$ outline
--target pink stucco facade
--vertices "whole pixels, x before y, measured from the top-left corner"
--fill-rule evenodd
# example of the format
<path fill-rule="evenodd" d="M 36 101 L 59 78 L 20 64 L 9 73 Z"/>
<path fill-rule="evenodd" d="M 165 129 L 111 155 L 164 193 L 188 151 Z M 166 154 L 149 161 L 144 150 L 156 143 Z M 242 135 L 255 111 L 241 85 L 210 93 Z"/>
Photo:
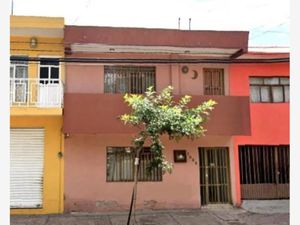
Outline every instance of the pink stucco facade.
<path fill-rule="evenodd" d="M 220 68 L 224 69 L 225 95 L 229 95 L 229 80 L 228 65 L 224 64 L 194 64 L 188 65 L 189 69 L 189 72 L 185 74 L 181 71 L 182 66 L 186 66 L 186 64 L 148 64 L 145 66 L 155 66 L 156 70 L 156 90 L 159 91 L 171 84 L 174 88 L 174 94 L 203 95 L 204 92 L 203 87 L 203 68 Z M 75 64 L 66 66 L 66 93 L 104 93 L 104 65 L 94 64 L 95 65 Z M 114 54 L 114 57 L 127 59 L 125 55 L 119 54 Z M 103 57 L 103 54 L 93 54 L 88 57 Z M 140 58 L 145 57 L 143 54 L 135 54 L 135 57 Z M 77 57 L 86 57 L 86 54 L 76 54 Z M 196 79 L 193 79 L 194 75 L 194 71 L 196 71 L 198 75 Z M 148 53 L 147 58 L 158 57 L 155 55 L 149 55 Z M 136 66 L 144 64 L 133 64 Z"/>
<path fill-rule="evenodd" d="M 65 209 L 67 212 L 74 211 L 88 211 L 90 212 L 128 209 L 130 202 L 132 192 L 133 182 L 106 182 L 106 146 L 131 146 L 130 140 L 134 135 L 116 135 L 112 134 L 102 135 L 94 135 L 72 134 L 65 140 L 65 159 L 67 163 L 65 165 Z M 167 159 L 175 164 L 172 174 L 164 174 L 162 182 L 140 182 L 138 189 L 138 197 L 137 204 L 138 208 L 200 208 L 200 202 L 199 158 L 198 151 L 198 147 L 213 147 L 220 146 L 232 148 L 232 138 L 224 136 L 208 136 L 196 141 L 183 140 L 177 143 L 174 141 L 170 142 L 167 138 L 163 138 L 165 145 L 165 152 Z M 173 161 L 173 149 L 186 149 L 188 156 L 187 163 L 174 163 Z M 236 201 L 235 194 L 235 188 L 231 190 L 233 205 Z M 234 187 L 235 180 L 232 175 L 231 185 Z M 230 149 L 230 161 L 233 160 L 233 153 Z M 233 176 L 235 172 L 233 166 L 230 171 Z"/>
<path fill-rule="evenodd" d="M 211 126 L 206 136 L 193 141 L 183 140 L 177 143 L 163 137 L 165 152 L 168 161 L 173 162 L 173 151 L 177 149 L 185 149 L 188 155 L 186 163 L 174 163 L 173 173 L 163 175 L 162 181 L 154 182 L 140 182 L 138 190 L 137 207 L 141 209 L 149 208 L 153 209 L 172 208 L 201 208 L 199 153 L 199 147 L 227 147 L 229 158 L 229 178 L 230 200 L 227 202 L 239 207 L 241 203 L 241 192 L 239 162 L 239 145 L 260 144 L 289 144 L 289 103 L 250 103 L 249 94 L 249 76 L 289 76 L 289 63 L 260 63 L 232 63 L 216 61 L 208 63 L 122 63 L 125 59 L 168 59 L 173 60 L 210 58 L 206 51 L 223 50 L 216 55 L 222 59 L 231 59 L 247 51 L 248 32 L 232 33 L 228 36 L 225 31 L 223 39 L 214 32 L 203 33 L 157 30 L 107 28 L 73 27 L 66 27 L 66 47 L 70 58 L 120 59 L 119 63 L 74 63 L 66 64 L 65 106 L 64 110 L 65 156 L 65 212 L 77 211 L 96 212 L 115 210 L 125 210 L 129 208 L 132 190 L 134 182 L 107 182 L 107 147 L 126 147 L 131 146 L 131 140 L 137 130 L 124 128 L 117 116 L 129 110 L 122 103 L 120 94 L 104 93 L 104 65 L 120 65 L 151 66 L 155 67 L 155 85 L 158 92 L 169 85 L 173 86 L 175 96 L 192 95 L 198 105 L 203 101 L 204 89 L 203 68 L 216 68 L 224 70 L 224 96 L 215 97 L 220 101 L 219 108 L 215 110 L 215 114 L 211 114 L 213 121 L 218 121 Z M 193 47 L 203 48 L 201 54 L 182 54 L 164 53 L 110 52 L 110 44 L 112 51 L 118 50 L 123 51 L 122 46 L 138 49 L 142 47 L 149 50 L 149 48 L 166 47 L 171 51 L 176 47 L 185 47 L 189 48 L 187 52 L 194 51 Z M 267 59 L 289 57 L 281 54 L 246 54 L 245 59 Z M 181 72 L 183 66 L 188 66 L 189 71 L 185 73 Z M 127 31 L 132 37 L 118 35 Z M 228 55 L 228 48 L 234 48 L 232 52 Z M 164 37 L 159 40 L 158 34 Z M 170 36 L 174 32 L 179 34 Z M 209 38 L 211 34 L 215 38 Z M 213 53 L 210 57 L 216 57 Z"/>

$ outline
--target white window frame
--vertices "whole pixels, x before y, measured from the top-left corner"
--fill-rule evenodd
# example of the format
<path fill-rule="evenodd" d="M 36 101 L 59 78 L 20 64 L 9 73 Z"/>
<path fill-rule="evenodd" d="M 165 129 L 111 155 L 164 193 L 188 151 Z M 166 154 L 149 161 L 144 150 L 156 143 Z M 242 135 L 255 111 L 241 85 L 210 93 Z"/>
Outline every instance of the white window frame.
<path fill-rule="evenodd" d="M 29 75 L 28 73 L 30 71 L 28 70 L 29 66 L 28 68 L 28 62 L 27 64 L 23 63 L 17 64 L 12 63 L 11 61 L 15 61 L 13 60 L 10 61 L 10 68 L 13 68 L 13 77 L 9 77 L 13 79 L 19 79 L 15 77 L 16 73 L 16 66 L 23 66 L 27 67 L 27 79 Z M 14 55 L 12 56 L 21 57 L 28 57 L 28 55 Z"/>
<path fill-rule="evenodd" d="M 60 80 L 61 76 L 61 65 L 59 61 L 59 65 L 41 65 L 41 64 L 39 61 L 38 68 L 38 79 L 42 79 L 40 77 L 40 68 L 49 68 L 49 74 L 47 75 L 50 75 L 50 76 L 48 76 L 47 80 L 48 80 L 48 84 L 50 84 L 51 76 L 51 67 L 52 68 L 58 68 L 59 70 L 58 76 L 58 80 Z M 46 55 L 40 55 L 37 57 L 42 58 L 61 58 L 61 56 L 57 56 L 51 55 L 52 56 Z M 47 78 L 42 78 L 45 79 Z"/>
<path fill-rule="evenodd" d="M 28 101 L 27 96 L 28 87 L 29 69 L 28 63 L 22 63 L 16 64 L 11 62 L 15 60 L 11 60 L 10 63 L 10 69 L 13 68 L 13 71 L 12 76 L 11 78 L 11 73 L 9 74 L 10 80 L 10 98 L 11 98 L 13 103 L 15 103 L 22 104 L 27 102 Z M 19 66 L 26 67 L 27 71 L 27 77 L 19 78 L 16 77 L 16 67 L 18 67 Z M 25 94 L 26 95 L 22 96 L 22 99 L 17 101 L 16 91 L 17 87 L 17 85 L 20 86 L 22 86 L 22 88 Z M 28 57 L 28 55 L 13 54 L 12 56 L 21 57 Z M 24 81 L 22 80 L 18 83 L 14 80 L 19 79 L 24 79 Z"/>

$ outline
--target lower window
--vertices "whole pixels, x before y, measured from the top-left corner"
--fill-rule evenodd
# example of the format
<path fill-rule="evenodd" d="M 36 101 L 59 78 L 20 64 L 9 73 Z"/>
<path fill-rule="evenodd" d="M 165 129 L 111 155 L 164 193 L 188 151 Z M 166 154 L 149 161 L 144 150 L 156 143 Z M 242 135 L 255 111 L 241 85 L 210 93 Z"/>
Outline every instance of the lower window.
<path fill-rule="evenodd" d="M 107 147 L 107 182 L 130 181 L 134 181 L 134 169 L 135 171 L 134 165 L 135 155 L 134 151 L 132 147 Z M 154 155 L 148 148 L 144 148 L 140 154 L 140 165 L 138 175 L 138 181 L 162 181 L 162 172 L 161 168 L 155 168 L 149 173 L 147 169 L 154 157 Z"/>

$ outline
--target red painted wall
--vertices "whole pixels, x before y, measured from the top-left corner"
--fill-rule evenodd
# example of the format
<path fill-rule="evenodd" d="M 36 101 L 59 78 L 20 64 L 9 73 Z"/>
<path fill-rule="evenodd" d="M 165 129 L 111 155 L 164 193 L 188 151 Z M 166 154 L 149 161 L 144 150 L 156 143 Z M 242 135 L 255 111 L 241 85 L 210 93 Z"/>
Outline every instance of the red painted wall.
<path fill-rule="evenodd" d="M 239 204 L 241 203 L 240 182 L 238 151 L 238 146 L 246 144 L 257 144 L 268 145 L 289 144 L 289 103 L 250 103 L 251 136 L 236 136 L 234 139 L 234 152 L 236 172 L 236 198 Z M 273 64 L 238 64 L 230 65 L 229 70 L 230 77 L 229 80 L 229 87 L 230 95 L 237 96 L 249 96 L 249 76 L 289 76 L 289 63 L 275 63 Z"/>

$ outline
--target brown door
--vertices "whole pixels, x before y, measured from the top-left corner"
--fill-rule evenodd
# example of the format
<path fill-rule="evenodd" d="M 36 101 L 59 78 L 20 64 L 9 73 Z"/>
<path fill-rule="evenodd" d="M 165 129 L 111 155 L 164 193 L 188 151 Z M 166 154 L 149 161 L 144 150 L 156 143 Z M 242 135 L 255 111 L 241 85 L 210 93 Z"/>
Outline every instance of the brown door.
<path fill-rule="evenodd" d="M 244 146 L 239 146 L 240 181 L 241 183 L 241 195 L 242 199 L 276 199 L 289 198 L 289 146 L 285 146 L 281 145 L 280 146 L 258 145 L 246 145 Z"/>
<path fill-rule="evenodd" d="M 203 69 L 204 79 L 204 95 L 223 95 L 225 94 L 224 87 L 224 69 L 212 68 L 205 68 Z"/>
<path fill-rule="evenodd" d="M 199 150 L 200 174 L 200 187 L 201 205 L 212 204 L 229 203 L 231 202 L 230 187 L 229 164 L 229 149 L 226 147 L 208 147 L 202 148 L 202 146 Z"/>

